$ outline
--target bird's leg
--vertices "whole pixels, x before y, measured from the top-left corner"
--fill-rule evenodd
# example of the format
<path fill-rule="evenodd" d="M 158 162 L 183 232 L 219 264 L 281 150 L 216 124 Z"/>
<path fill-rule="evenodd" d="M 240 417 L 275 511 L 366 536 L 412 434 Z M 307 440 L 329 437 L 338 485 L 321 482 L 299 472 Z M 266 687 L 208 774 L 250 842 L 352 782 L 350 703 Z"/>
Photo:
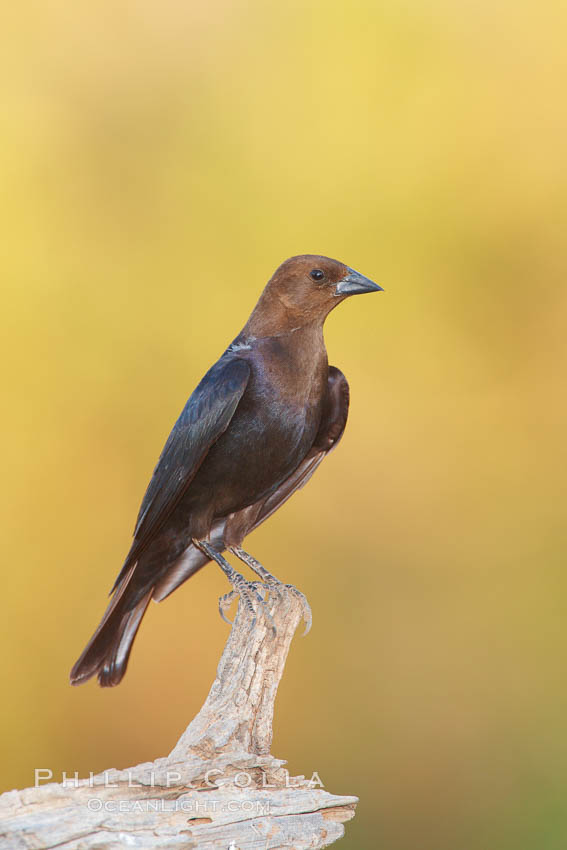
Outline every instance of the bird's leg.
<path fill-rule="evenodd" d="M 304 636 L 310 631 L 312 623 L 312 614 L 310 606 L 305 595 L 294 586 L 290 584 L 284 584 L 274 576 L 255 558 L 240 547 L 236 546 L 228 546 L 229 550 L 238 558 L 249 566 L 262 580 L 271 592 L 275 593 L 280 599 L 284 590 L 288 590 L 300 600 L 303 608 L 303 617 L 305 624 Z"/>
<path fill-rule="evenodd" d="M 219 612 L 223 620 L 232 626 L 231 621 L 227 618 L 225 613 L 238 595 L 241 599 L 252 618 L 251 629 L 256 624 L 256 609 L 253 601 L 255 596 L 255 601 L 264 607 L 264 612 L 275 634 L 275 628 L 272 617 L 266 607 L 263 597 L 258 589 L 259 582 L 248 582 L 243 575 L 237 572 L 221 553 L 217 552 L 208 541 L 193 539 L 193 543 L 208 557 L 216 562 L 224 572 L 233 588 L 233 590 L 219 598 Z"/>

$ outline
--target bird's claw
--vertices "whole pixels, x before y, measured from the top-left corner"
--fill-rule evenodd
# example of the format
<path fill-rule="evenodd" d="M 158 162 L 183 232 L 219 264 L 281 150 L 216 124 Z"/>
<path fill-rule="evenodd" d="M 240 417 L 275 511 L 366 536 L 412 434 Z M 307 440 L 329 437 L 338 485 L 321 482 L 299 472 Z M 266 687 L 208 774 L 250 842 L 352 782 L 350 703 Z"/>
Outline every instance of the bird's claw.
<path fill-rule="evenodd" d="M 232 626 L 233 622 L 226 616 L 225 611 L 229 609 L 234 599 L 238 597 L 238 594 L 236 590 L 233 590 L 228 593 L 220 597 L 218 601 L 219 611 L 221 617 L 227 624 Z"/>
<path fill-rule="evenodd" d="M 297 588 L 293 585 L 286 583 L 285 588 L 299 600 L 302 607 L 303 617 L 305 624 L 305 628 L 303 633 L 303 637 L 307 635 L 311 629 L 312 625 L 312 612 L 311 607 L 305 595 Z"/>

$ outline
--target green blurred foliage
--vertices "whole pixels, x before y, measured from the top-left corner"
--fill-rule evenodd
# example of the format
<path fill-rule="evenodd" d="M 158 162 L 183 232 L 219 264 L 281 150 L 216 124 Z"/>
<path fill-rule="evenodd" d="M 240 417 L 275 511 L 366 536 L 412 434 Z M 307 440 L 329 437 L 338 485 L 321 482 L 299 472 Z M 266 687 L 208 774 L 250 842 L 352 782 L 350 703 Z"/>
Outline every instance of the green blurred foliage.
<path fill-rule="evenodd" d="M 326 329 L 330 359 L 347 373 L 353 397 L 345 441 L 307 487 L 249 540 L 249 547 L 272 571 L 306 591 L 314 611 L 314 632 L 293 645 L 277 708 L 273 751 L 297 774 L 317 770 L 331 792 L 359 794 L 361 802 L 342 847 L 398 850 L 564 849 L 567 842 L 565 616 L 567 361 L 565 7 L 551 0 L 541 3 L 327 2 L 102 2 L 94 6 L 57 1 L 47 4 L 28 2 L 3 11 L 0 116 L 3 415 L 2 558 L 3 788 L 31 785 L 35 766 L 85 774 L 166 754 L 207 693 L 226 634 L 215 600 L 227 588 L 220 571 L 209 567 L 163 604 L 149 609 L 124 683 L 116 690 L 68 687 L 67 672 L 95 627 L 127 548 L 141 496 L 170 427 L 200 376 L 240 329 L 266 280 L 281 259 L 298 252 L 320 252 L 337 257 L 385 285 L 385 294 L 351 301 L 332 314 Z"/>

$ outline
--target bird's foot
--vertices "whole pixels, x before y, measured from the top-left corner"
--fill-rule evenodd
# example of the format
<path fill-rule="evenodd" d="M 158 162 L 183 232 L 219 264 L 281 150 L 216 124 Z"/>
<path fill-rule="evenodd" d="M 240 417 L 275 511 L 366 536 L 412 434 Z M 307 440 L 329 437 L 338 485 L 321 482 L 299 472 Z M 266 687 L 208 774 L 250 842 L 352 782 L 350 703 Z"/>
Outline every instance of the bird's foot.
<path fill-rule="evenodd" d="M 227 624 L 232 625 L 233 621 L 229 620 L 225 614 L 236 599 L 242 599 L 244 605 L 251 617 L 251 630 L 255 626 L 257 619 L 257 609 L 261 608 L 275 637 L 276 627 L 268 607 L 268 597 L 265 586 L 262 582 L 249 582 L 240 574 L 235 571 L 231 579 L 234 589 L 219 598 L 219 612 L 222 618 Z"/>
<path fill-rule="evenodd" d="M 274 596 L 278 601 L 282 601 L 287 592 L 296 597 L 299 601 L 301 605 L 303 618 L 305 626 L 303 637 L 309 632 L 312 626 L 312 611 L 306 596 L 297 588 L 291 584 L 286 584 L 282 582 L 266 570 L 262 582 L 257 584 L 262 584 L 267 588 L 268 596 Z"/>
<path fill-rule="evenodd" d="M 221 553 L 217 552 L 207 540 L 199 540 L 194 538 L 192 542 L 211 559 L 217 562 L 227 577 L 233 590 L 219 598 L 219 612 L 223 620 L 232 626 L 231 622 L 226 616 L 226 612 L 234 600 L 239 597 L 251 618 L 251 629 L 255 626 L 257 619 L 257 610 L 262 610 L 274 634 L 276 633 L 275 625 L 263 594 L 264 587 L 261 582 L 249 582 L 241 574 L 237 572 Z"/>
<path fill-rule="evenodd" d="M 250 567 L 262 580 L 263 585 L 268 589 L 268 596 L 272 595 L 280 602 L 287 591 L 296 597 L 300 602 L 302 607 L 303 617 L 305 624 L 304 636 L 310 631 L 312 624 L 312 613 L 311 608 L 304 594 L 293 585 L 283 583 L 273 575 L 258 561 L 252 556 L 240 547 L 235 546 L 231 546 L 229 550 Z"/>

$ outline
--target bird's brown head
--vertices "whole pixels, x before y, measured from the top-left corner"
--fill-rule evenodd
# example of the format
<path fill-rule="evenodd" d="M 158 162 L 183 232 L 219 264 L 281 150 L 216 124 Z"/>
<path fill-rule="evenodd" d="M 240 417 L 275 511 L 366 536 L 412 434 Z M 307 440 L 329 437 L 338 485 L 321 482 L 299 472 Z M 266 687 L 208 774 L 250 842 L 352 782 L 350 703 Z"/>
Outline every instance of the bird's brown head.
<path fill-rule="evenodd" d="M 257 337 L 286 332 L 312 323 L 323 322 L 330 311 L 340 302 L 351 295 L 377 291 L 381 291 L 381 287 L 343 263 L 321 255 L 299 255 L 288 259 L 280 265 L 268 282 L 246 326 L 247 332 Z"/>

